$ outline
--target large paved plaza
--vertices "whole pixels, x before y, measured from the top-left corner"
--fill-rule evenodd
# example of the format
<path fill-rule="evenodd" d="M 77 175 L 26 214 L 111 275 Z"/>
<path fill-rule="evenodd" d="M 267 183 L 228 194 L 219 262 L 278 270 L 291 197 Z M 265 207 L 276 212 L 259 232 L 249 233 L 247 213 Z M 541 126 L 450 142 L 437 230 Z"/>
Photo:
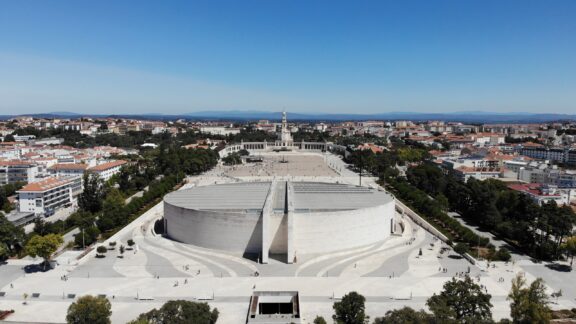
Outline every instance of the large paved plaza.
<path fill-rule="evenodd" d="M 459 257 L 442 242 L 414 223 L 406 216 L 396 215 L 403 229 L 378 244 L 322 255 L 310 255 L 293 264 L 287 264 L 273 256 L 267 265 L 235 254 L 201 248 L 169 240 L 153 231 L 153 223 L 163 215 L 163 205 L 159 204 L 108 240 L 126 245 L 127 239 L 134 239 L 136 246 L 120 258 L 117 251 L 108 251 L 106 258 L 95 258 L 95 251 L 78 260 L 79 252 L 66 252 L 57 258 L 59 265 L 52 271 L 26 274 L 20 269 L 35 260 L 11 260 L 5 265 L 0 266 L 0 290 L 6 294 L 0 298 L 0 309 L 15 309 L 10 321 L 64 323 L 67 308 L 74 298 L 85 294 L 106 295 L 113 305 L 113 323 L 124 323 L 170 299 L 205 300 L 220 310 L 219 323 L 245 323 L 249 299 L 253 290 L 296 290 L 300 293 L 303 323 L 310 323 L 317 314 L 330 319 L 334 301 L 348 292 L 357 291 L 367 297 L 367 311 L 371 318 L 381 316 L 388 310 L 406 305 L 416 308 L 423 308 L 428 297 L 441 290 L 443 283 L 459 273 L 468 272 L 485 287 L 492 296 L 494 318 L 509 317 L 508 303 L 506 299 L 510 286 L 510 281 L 517 272 L 525 272 L 529 280 L 542 275 L 554 290 L 563 288 L 564 295 L 554 307 L 570 308 L 576 307 L 573 289 L 567 289 L 569 283 L 576 283 L 573 273 L 561 273 L 555 276 L 542 265 L 536 265 L 525 259 L 512 263 L 495 262 L 493 267 L 487 268 L 483 262 L 478 267 Z M 203 175 L 189 178 L 185 188 L 210 184 L 257 180 L 275 176 L 306 180 L 357 183 L 358 177 L 348 170 L 338 157 L 328 154 L 315 154 L 299 155 L 292 153 L 285 156 L 273 155 L 265 157 L 264 165 L 254 164 L 232 167 L 220 166 Z M 30 295 L 37 293 L 39 297 L 29 297 L 27 306 L 21 303 L 24 292 Z M 376 186 L 373 178 L 362 179 L 365 185 Z M 287 159 L 289 163 L 281 163 L 279 159 Z"/>
<path fill-rule="evenodd" d="M 284 176 L 298 176 L 321 177 L 335 177 L 339 174 L 333 170 L 326 162 L 328 158 L 326 154 L 319 154 L 311 153 L 303 154 L 291 152 L 278 152 L 276 153 L 263 153 L 257 156 L 263 158 L 262 162 L 247 163 L 242 165 L 232 166 L 227 168 L 226 174 L 233 177 L 255 177 Z"/>

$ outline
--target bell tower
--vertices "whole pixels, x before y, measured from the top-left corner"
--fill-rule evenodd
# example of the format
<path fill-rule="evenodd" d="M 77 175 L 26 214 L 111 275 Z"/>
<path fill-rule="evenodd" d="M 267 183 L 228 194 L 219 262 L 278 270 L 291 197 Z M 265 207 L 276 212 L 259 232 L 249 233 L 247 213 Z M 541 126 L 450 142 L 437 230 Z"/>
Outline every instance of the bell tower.
<path fill-rule="evenodd" d="M 283 111 L 282 114 L 282 121 L 280 137 L 281 142 L 283 147 L 292 146 L 293 146 L 293 141 L 290 130 L 288 128 L 287 116 L 285 111 Z"/>

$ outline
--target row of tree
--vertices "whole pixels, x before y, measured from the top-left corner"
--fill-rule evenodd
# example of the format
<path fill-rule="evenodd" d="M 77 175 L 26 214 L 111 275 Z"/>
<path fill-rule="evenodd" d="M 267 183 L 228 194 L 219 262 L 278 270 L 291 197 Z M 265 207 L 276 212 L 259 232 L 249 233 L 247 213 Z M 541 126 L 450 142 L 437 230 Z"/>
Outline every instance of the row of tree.
<path fill-rule="evenodd" d="M 381 182 L 387 189 L 422 216 L 450 239 L 454 241 L 460 241 L 467 244 L 466 249 L 459 249 L 460 252 L 467 252 L 469 246 L 489 246 L 489 239 L 478 235 L 447 214 L 448 206 L 447 200 L 440 197 L 435 199 L 425 192 L 417 188 L 405 179 L 399 176 L 397 165 L 421 162 L 430 156 L 424 148 L 408 146 L 401 143 L 395 143 L 393 150 L 375 153 L 370 150 L 356 150 L 349 153 L 346 161 L 351 164 L 358 170 L 367 171 L 379 177 Z M 493 255 L 506 257 L 509 255 L 505 252 L 498 254 L 494 251 Z M 430 179 L 430 186 L 433 187 L 434 179 Z"/>
<path fill-rule="evenodd" d="M 167 144 L 176 143 L 180 145 L 185 145 L 195 143 L 200 139 L 204 139 L 211 136 L 208 134 L 202 134 L 201 132 L 189 130 L 184 130 L 185 125 L 175 125 L 180 127 L 179 133 L 173 134 L 169 132 L 165 132 L 154 134 L 147 130 L 137 131 L 130 131 L 122 135 L 114 133 L 101 133 L 94 136 L 90 136 L 83 134 L 75 130 L 67 130 L 60 128 L 39 129 L 32 127 L 19 128 L 15 130 L 14 134 L 19 135 L 33 135 L 38 139 L 42 138 L 55 137 L 61 138 L 64 140 L 63 144 L 80 148 L 108 145 L 125 148 L 139 148 L 143 143 Z M 4 141 L 14 141 L 13 135 L 8 135 Z M 226 137 L 221 138 L 226 140 Z"/>
<path fill-rule="evenodd" d="M 472 178 L 466 182 L 459 181 L 455 176 L 444 174 L 436 165 L 425 163 L 408 169 L 407 176 L 409 182 L 449 208 L 458 212 L 467 219 L 487 230 L 492 231 L 513 242 L 527 253 L 540 259 L 555 259 L 560 257 L 562 252 L 562 242 L 571 235 L 572 229 L 576 224 L 576 213 L 568 206 L 559 206 L 554 202 L 545 203 L 541 207 L 526 195 L 509 189 L 503 182 L 495 179 L 480 181 Z"/>
<path fill-rule="evenodd" d="M 430 313 L 423 310 L 415 310 L 409 307 L 389 311 L 382 317 L 374 318 L 373 324 L 460 324 L 495 323 L 492 317 L 492 310 L 491 296 L 477 283 L 469 275 L 462 278 L 453 278 L 445 283 L 441 292 L 430 297 L 426 303 Z M 549 307 L 551 297 L 547 293 L 545 285 L 542 279 L 537 279 L 529 284 L 523 275 L 518 275 L 512 281 L 511 289 L 507 298 L 510 302 L 510 312 L 511 320 L 503 319 L 498 323 L 549 323 L 552 317 L 552 313 Z M 200 303 L 182 300 L 173 300 L 166 303 L 159 309 L 154 309 L 140 315 L 129 324 L 161 324 L 165 323 L 176 324 L 182 323 L 215 324 L 219 315 L 217 308 L 211 309 L 207 303 Z M 106 298 L 87 295 L 80 298 L 69 306 L 66 319 L 68 324 L 109 324 L 112 313 L 110 301 Z M 333 304 L 334 314 L 331 319 L 337 324 L 366 324 L 370 320 L 365 311 L 365 297 L 356 292 L 349 292 L 339 301 Z M 313 324 L 327 324 L 326 320 L 322 316 L 318 316 L 314 319 Z"/>
<path fill-rule="evenodd" d="M 189 323 L 202 324 L 215 324 L 219 315 L 217 308 L 211 309 L 207 303 L 201 303 L 182 300 L 172 300 L 167 302 L 162 307 L 139 315 L 137 319 L 129 322 L 129 324 L 185 324 Z M 67 313 L 66 320 L 68 324 L 107 324 L 111 323 L 110 318 L 112 314 L 111 305 L 110 301 L 106 297 L 86 295 L 81 297 L 69 306 Z"/>
<path fill-rule="evenodd" d="M 389 311 L 382 317 L 375 318 L 373 324 L 457 324 L 462 323 L 466 324 L 493 323 L 491 297 L 484 289 L 471 278 L 467 276 L 461 279 L 454 278 L 444 284 L 443 289 L 439 294 L 435 294 L 427 300 L 426 304 L 431 313 L 421 310 L 417 311 L 409 307 Z M 521 274 L 512 280 L 512 287 L 508 296 L 510 303 L 510 315 L 512 320 L 504 319 L 498 323 L 549 323 L 552 313 L 549 307 L 550 297 L 546 292 L 546 288 L 542 279 L 538 279 L 529 284 Z M 341 301 L 333 303 L 334 312 L 333 319 L 336 324 L 364 324 L 369 322 L 369 318 L 365 312 L 365 297 L 355 292 L 351 292 L 343 297 Z M 326 320 L 318 315 L 314 320 L 314 324 L 327 324 Z"/>
<path fill-rule="evenodd" d="M 432 198 L 423 191 L 416 188 L 403 178 L 388 178 L 385 183 L 386 188 L 405 203 L 426 219 L 450 239 L 457 242 L 460 241 L 465 243 L 469 246 L 480 246 L 485 247 L 489 246 L 489 239 L 478 235 L 468 228 L 446 213 L 446 208 L 445 204 Z"/>

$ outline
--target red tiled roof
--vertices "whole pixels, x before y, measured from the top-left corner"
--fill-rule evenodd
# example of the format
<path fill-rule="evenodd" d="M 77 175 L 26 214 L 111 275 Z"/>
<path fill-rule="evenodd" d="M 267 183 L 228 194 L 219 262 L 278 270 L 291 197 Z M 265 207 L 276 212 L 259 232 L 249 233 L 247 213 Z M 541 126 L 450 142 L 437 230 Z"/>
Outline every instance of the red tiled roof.
<path fill-rule="evenodd" d="M 530 142 L 527 142 L 523 143 L 523 146 L 526 147 L 543 147 L 544 145 L 537 143 Z"/>
<path fill-rule="evenodd" d="M 0 146 L 4 146 L 21 145 L 25 145 L 25 143 L 21 141 L 14 142 L 14 141 L 12 142 L 0 142 Z"/>
<path fill-rule="evenodd" d="M 512 184 L 507 187 L 513 190 L 529 193 L 535 196 L 539 196 L 556 197 L 560 196 L 560 194 L 546 194 L 541 191 L 541 184 L 537 183 L 531 183 L 527 184 Z"/>
<path fill-rule="evenodd" d="M 41 181 L 28 184 L 19 190 L 18 192 L 40 192 L 44 191 L 61 186 L 70 182 L 70 179 L 63 179 L 52 177 Z"/>
<path fill-rule="evenodd" d="M 0 161 L 0 166 L 11 166 L 26 165 L 30 165 L 34 163 L 32 163 L 27 161 L 17 160 L 10 160 L 6 161 Z"/>
<path fill-rule="evenodd" d="M 457 170 L 463 173 L 480 172 L 498 173 L 502 171 L 498 168 L 478 167 L 459 166 L 454 170 Z"/>
<path fill-rule="evenodd" d="M 51 170 L 85 170 L 89 167 L 85 164 L 67 163 L 58 163 L 48 168 Z"/>
<path fill-rule="evenodd" d="M 119 166 L 123 165 L 127 163 L 127 161 L 121 160 L 117 160 L 115 161 L 109 162 L 98 165 L 93 167 L 88 170 L 93 171 L 102 171 L 106 170 Z"/>

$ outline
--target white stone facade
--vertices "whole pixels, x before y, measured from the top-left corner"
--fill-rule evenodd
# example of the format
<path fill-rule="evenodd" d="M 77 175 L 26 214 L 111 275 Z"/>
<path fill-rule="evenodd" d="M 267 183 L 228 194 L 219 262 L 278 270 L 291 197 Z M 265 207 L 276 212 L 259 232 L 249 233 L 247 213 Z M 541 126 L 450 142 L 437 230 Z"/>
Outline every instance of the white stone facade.
<path fill-rule="evenodd" d="M 383 193 L 372 196 L 380 201 L 365 207 L 356 207 L 320 210 L 310 210 L 294 208 L 294 204 L 284 202 L 292 200 L 292 183 L 279 183 L 273 182 L 262 208 L 257 210 L 201 210 L 186 206 L 180 206 L 169 199 L 164 199 L 164 215 L 167 235 L 175 240 L 206 248 L 229 251 L 241 254 L 257 254 L 261 261 L 266 263 L 270 254 L 285 254 L 288 264 L 296 261 L 299 256 L 334 252 L 374 244 L 385 240 L 392 233 L 395 208 L 395 200 L 391 198 L 381 200 Z M 355 196 L 363 193 L 349 194 L 350 206 L 354 205 Z M 285 185 L 287 191 L 278 190 Z M 331 194 L 328 188 L 327 195 L 329 200 Z M 371 198 L 373 193 L 364 193 Z M 280 198 L 273 195 L 283 195 Z M 345 189 L 349 187 L 339 185 Z M 283 197 L 286 192 L 286 201 Z"/>

